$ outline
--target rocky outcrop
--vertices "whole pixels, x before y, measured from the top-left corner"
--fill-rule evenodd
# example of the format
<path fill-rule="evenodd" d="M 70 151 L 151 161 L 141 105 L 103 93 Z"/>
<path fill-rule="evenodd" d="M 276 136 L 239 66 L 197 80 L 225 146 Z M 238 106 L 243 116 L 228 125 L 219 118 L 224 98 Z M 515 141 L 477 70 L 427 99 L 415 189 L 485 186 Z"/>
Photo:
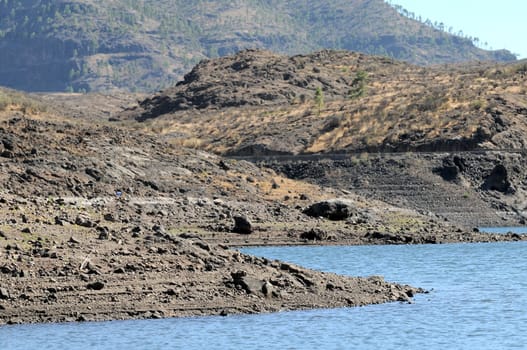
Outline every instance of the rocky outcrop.
<path fill-rule="evenodd" d="M 333 199 L 329 200 L 323 201 L 311 205 L 302 212 L 307 215 L 313 217 L 321 217 L 326 218 L 330 220 L 336 221 L 345 220 L 352 216 L 355 212 L 352 202 L 346 200 L 340 199 Z"/>
<path fill-rule="evenodd" d="M 434 169 L 434 172 L 440 175 L 444 180 L 449 181 L 458 181 L 461 175 L 465 169 L 466 165 L 463 159 L 459 156 L 454 156 L 452 157 L 447 157 L 443 159 L 442 166 Z"/>
<path fill-rule="evenodd" d="M 486 177 L 481 189 L 487 190 L 496 191 L 504 193 L 509 193 L 513 191 L 511 184 L 508 177 L 508 172 L 504 165 L 498 163 L 492 170 L 490 174 Z"/>

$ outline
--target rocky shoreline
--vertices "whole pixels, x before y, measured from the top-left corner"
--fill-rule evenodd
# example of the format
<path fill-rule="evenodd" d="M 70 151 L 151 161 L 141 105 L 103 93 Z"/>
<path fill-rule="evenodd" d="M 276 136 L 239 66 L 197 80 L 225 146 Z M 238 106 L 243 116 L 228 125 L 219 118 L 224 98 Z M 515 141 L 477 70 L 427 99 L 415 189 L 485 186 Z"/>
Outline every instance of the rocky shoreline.
<path fill-rule="evenodd" d="M 261 245 L 417 244 L 431 243 L 517 241 L 526 238 L 520 235 L 497 235 L 474 232 L 442 232 L 395 234 L 376 232 L 360 233 L 361 228 L 345 231 L 343 222 L 318 218 L 318 228 L 298 231 L 266 228 L 256 223 L 250 223 L 250 233 L 236 233 L 234 225 L 229 231 L 219 232 L 206 231 L 177 233 L 155 223 L 151 227 L 127 225 L 134 219 L 129 204 L 119 202 L 111 213 L 109 205 L 99 208 L 103 221 L 93 219 L 96 215 L 62 201 L 36 204 L 4 195 L 2 208 L 10 204 L 25 212 L 21 218 L 23 226 L 11 223 L 11 227 L 23 227 L 16 236 L 4 224 L 0 240 L 0 324 L 96 321 L 214 315 L 247 314 L 317 308 L 349 307 L 390 302 L 410 302 L 415 294 L 426 292 L 421 289 L 389 282 L 380 277 L 356 278 L 309 270 L 295 265 L 242 254 L 236 250 L 236 246 Z M 30 213 L 67 212 L 68 207 L 76 217 L 57 216 L 54 223 L 36 220 L 31 223 Z"/>
<path fill-rule="evenodd" d="M 247 256 L 236 251 L 233 247 L 253 245 L 417 244 L 465 242 L 518 241 L 526 237 L 517 235 L 490 235 L 463 229 L 443 221 L 440 217 L 394 206 L 371 198 L 365 199 L 348 191 L 287 178 L 267 168 L 169 144 L 162 139 L 121 128 L 78 121 L 43 121 L 12 112 L 0 125 L 0 184 L 0 324 L 8 324 L 154 318 L 184 316 L 271 312 L 312 308 L 346 307 L 397 301 L 407 302 L 422 289 L 386 282 L 381 277 L 355 278 L 313 271 L 281 262 Z"/>
<path fill-rule="evenodd" d="M 37 258 L 12 248 L 2 254 L 2 269 L 0 295 L 0 323 L 7 324 L 115 320 L 157 318 L 188 316 L 272 312 L 313 308 L 346 307 L 397 301 L 409 302 L 415 293 L 425 292 L 421 289 L 385 282 L 382 277 L 354 278 L 313 271 L 290 264 L 249 256 L 219 245 L 209 244 L 199 239 L 173 237 L 169 235 L 156 234 L 135 239 L 134 243 L 123 246 L 122 242 L 72 238 L 52 252 L 44 252 Z"/>
<path fill-rule="evenodd" d="M 242 254 L 232 247 L 241 243 L 241 235 L 236 234 L 229 245 L 212 243 L 196 235 L 184 234 L 177 236 L 163 232 L 162 228 L 149 232 L 130 232 L 128 237 L 105 237 L 95 230 L 77 228 L 75 236 L 65 232 L 58 235 L 66 238 L 51 249 L 43 248 L 46 242 L 36 239 L 29 250 L 16 245 L 2 245 L 0 256 L 0 324 L 98 321 L 216 315 L 247 314 L 318 308 L 350 307 L 389 302 L 410 302 L 415 294 L 427 292 L 421 289 L 389 282 L 378 276 L 363 278 L 349 277 L 309 270 L 295 265 Z M 504 241 L 521 240 L 523 236 L 506 235 L 466 234 L 444 236 L 444 242 Z M 353 241 L 290 241 L 284 244 L 398 244 L 383 236 Z M 244 243 L 265 244 L 256 234 L 253 238 L 244 237 Z"/>

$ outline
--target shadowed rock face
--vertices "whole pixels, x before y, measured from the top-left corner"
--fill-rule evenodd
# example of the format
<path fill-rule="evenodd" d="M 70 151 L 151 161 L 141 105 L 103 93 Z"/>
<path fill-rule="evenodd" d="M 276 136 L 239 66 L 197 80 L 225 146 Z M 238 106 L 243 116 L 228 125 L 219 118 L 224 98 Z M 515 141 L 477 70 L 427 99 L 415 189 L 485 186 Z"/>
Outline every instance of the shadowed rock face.
<path fill-rule="evenodd" d="M 460 179 L 460 176 L 466 168 L 466 165 L 462 157 L 456 156 L 452 157 L 448 157 L 443 159 L 443 163 L 441 167 L 434 168 L 434 172 L 440 175 L 444 180 L 449 181 L 456 181 Z"/>
<path fill-rule="evenodd" d="M 508 172 L 504 165 L 498 163 L 494 168 L 490 174 L 485 180 L 482 186 L 482 189 L 496 191 L 504 193 L 508 193 L 513 191 L 511 184 L 508 178 Z"/>

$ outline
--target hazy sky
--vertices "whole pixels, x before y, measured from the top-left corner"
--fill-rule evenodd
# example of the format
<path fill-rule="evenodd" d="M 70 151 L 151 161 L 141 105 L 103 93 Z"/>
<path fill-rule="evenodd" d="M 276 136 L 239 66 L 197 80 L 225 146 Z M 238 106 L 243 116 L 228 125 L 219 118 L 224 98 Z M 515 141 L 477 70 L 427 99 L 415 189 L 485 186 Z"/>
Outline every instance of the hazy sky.
<path fill-rule="evenodd" d="M 527 0 L 409 0 L 391 0 L 395 4 L 399 4 L 409 11 L 419 15 L 424 19 L 428 18 L 433 22 L 443 22 L 446 28 L 453 27 L 455 32 L 462 30 L 464 34 L 479 38 L 482 43 L 486 42 L 494 49 L 509 49 L 512 53 L 519 54 L 519 58 L 527 58 Z"/>

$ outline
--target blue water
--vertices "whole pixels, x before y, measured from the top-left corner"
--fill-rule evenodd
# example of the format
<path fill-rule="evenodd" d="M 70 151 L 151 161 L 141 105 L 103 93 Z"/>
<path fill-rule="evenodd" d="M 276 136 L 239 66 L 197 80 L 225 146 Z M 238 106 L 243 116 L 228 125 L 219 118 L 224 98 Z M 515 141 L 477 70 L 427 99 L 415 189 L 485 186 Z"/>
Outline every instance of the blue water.
<path fill-rule="evenodd" d="M 352 275 L 384 275 L 387 280 L 433 289 L 431 293 L 418 296 L 412 305 L 397 303 L 357 308 L 295 312 L 261 315 L 116 322 L 73 324 L 0 327 L 0 349 L 128 349 L 338 349 L 523 349 L 527 347 L 527 243 L 514 243 L 399 246 L 250 248 L 243 251 L 262 256 L 281 259 L 317 269 Z"/>

